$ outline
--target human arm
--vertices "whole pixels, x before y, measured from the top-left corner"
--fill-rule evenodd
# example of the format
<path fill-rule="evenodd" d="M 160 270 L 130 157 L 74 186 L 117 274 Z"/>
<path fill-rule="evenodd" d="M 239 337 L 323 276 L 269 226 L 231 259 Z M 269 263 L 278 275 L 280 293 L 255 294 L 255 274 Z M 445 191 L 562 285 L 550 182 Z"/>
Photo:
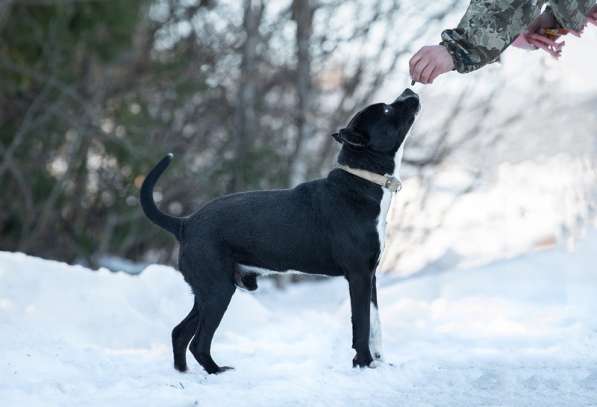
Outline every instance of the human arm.
<path fill-rule="evenodd" d="M 494 1 L 480 0 L 472 0 L 466 12 L 456 29 L 448 29 L 443 32 L 441 45 L 445 47 L 453 58 L 456 71 L 463 73 L 469 73 L 497 60 L 502 52 L 513 42 L 520 33 L 526 30 L 528 25 L 538 16 L 540 10 L 533 1 L 523 0 L 498 0 Z"/>
<path fill-rule="evenodd" d="M 464 73 L 470 72 L 496 60 L 499 56 L 521 31 L 525 30 L 528 25 L 539 12 L 538 7 L 528 0 L 472 0 L 456 29 L 445 30 L 442 34 L 442 41 L 439 45 L 422 47 L 411 59 L 409 66 L 412 79 L 422 83 L 432 83 L 437 76 L 455 69 L 459 72 Z"/>

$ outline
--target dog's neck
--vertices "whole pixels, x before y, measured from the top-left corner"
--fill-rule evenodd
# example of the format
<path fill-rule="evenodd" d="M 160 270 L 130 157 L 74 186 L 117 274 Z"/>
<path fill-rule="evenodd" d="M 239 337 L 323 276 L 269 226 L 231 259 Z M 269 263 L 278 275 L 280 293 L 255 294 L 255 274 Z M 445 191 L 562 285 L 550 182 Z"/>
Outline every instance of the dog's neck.
<path fill-rule="evenodd" d="M 390 155 L 378 153 L 370 151 L 364 152 L 357 152 L 345 147 L 341 151 L 338 158 L 338 163 L 337 167 L 356 176 L 378 185 L 393 192 L 398 192 L 403 188 L 400 179 L 400 171 L 405 142 L 405 139 L 392 158 Z"/>
<path fill-rule="evenodd" d="M 337 168 L 341 169 L 351 174 L 368 181 L 378 185 L 394 193 L 398 192 L 402 189 L 402 185 L 399 179 L 393 176 L 388 174 L 382 175 L 372 172 L 361 169 L 353 168 L 345 165 L 339 164 Z"/>
<path fill-rule="evenodd" d="M 340 151 L 337 162 L 340 165 L 344 165 L 353 168 L 368 171 L 380 175 L 389 174 L 393 174 L 395 166 L 393 156 L 386 154 L 378 153 L 371 151 L 355 151 L 345 146 Z"/>

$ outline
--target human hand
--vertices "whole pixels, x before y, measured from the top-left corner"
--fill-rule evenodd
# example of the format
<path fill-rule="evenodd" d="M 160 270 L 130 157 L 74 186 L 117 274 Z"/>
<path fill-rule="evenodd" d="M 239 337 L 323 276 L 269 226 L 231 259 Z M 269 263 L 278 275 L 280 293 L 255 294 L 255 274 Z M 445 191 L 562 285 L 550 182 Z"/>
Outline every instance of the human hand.
<path fill-rule="evenodd" d="M 423 46 L 409 61 L 410 74 L 413 81 L 419 82 L 425 84 L 429 84 L 433 82 L 437 76 L 450 71 L 454 69 L 454 62 L 452 57 L 445 47 L 441 45 L 436 45 L 432 46 Z"/>
<path fill-rule="evenodd" d="M 526 42 L 531 47 L 526 49 L 541 49 L 549 54 L 556 59 L 559 59 L 561 56 L 562 50 L 565 45 L 565 41 L 557 42 L 556 40 L 563 34 L 559 34 L 561 33 L 549 35 L 547 34 L 523 33 L 517 38 L 517 42 L 521 38 L 520 42 Z"/>
<path fill-rule="evenodd" d="M 556 59 L 558 59 L 561 55 L 562 49 L 565 44 L 565 41 L 557 42 L 551 38 L 559 38 L 560 33 L 557 37 L 553 35 L 548 36 L 548 35 L 528 33 L 521 33 L 511 45 L 515 47 L 528 50 L 533 50 L 542 49 Z"/>
<path fill-rule="evenodd" d="M 536 46 L 531 43 L 530 43 L 525 34 L 527 33 L 520 33 L 522 34 L 518 35 L 511 45 L 514 47 L 527 50 L 534 50 L 538 49 L 537 46 Z"/>
<path fill-rule="evenodd" d="M 534 19 L 528 27 L 526 32 L 520 34 L 511 45 L 519 48 L 529 50 L 542 49 L 557 60 L 561 55 L 562 49 L 565 45 L 565 41 L 557 42 L 560 37 L 569 33 L 581 35 L 570 30 L 561 29 L 552 12 L 546 10 Z"/>

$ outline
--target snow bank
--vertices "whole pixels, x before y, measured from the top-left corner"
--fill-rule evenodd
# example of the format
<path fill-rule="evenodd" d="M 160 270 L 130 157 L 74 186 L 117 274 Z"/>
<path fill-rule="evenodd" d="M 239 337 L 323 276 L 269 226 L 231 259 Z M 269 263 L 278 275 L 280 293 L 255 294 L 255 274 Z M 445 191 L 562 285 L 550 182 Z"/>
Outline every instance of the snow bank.
<path fill-rule="evenodd" d="M 217 376 L 207 376 L 189 356 L 191 371 L 183 375 L 173 370 L 169 340 L 170 330 L 190 310 L 192 297 L 180 275 L 169 267 L 151 266 L 138 276 L 87 269 L 0 251 L 0 399 L 3 406 L 125 405 L 130 406 L 211 405 L 304 406 L 412 406 L 455 405 L 580 406 L 597 405 L 597 296 L 597 233 L 580 244 L 575 254 L 558 251 L 536 253 L 472 269 L 457 270 L 398 281 L 381 277 L 380 301 L 386 363 L 377 369 L 351 369 L 352 354 L 346 284 L 341 278 L 296 286 L 285 291 L 263 290 L 252 296 L 238 290 L 214 341 L 213 354 L 218 362 L 235 366 L 236 370 Z"/>

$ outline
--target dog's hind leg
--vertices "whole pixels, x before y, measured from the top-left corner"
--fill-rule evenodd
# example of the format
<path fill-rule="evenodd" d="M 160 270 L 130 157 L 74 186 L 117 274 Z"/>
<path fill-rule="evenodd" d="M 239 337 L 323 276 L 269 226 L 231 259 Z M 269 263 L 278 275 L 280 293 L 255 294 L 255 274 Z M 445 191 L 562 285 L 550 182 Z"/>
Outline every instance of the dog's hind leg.
<path fill-rule="evenodd" d="M 227 366 L 221 367 L 216 364 L 211 356 L 211 345 L 213 337 L 229 304 L 235 289 L 234 284 L 230 281 L 226 281 L 219 284 L 210 285 L 210 294 L 201 305 L 201 319 L 196 329 L 194 337 L 189 347 L 191 352 L 199 364 L 210 374 L 219 373 L 233 368 Z"/>
<path fill-rule="evenodd" d="M 183 372 L 187 371 L 186 353 L 187 348 L 195 332 L 199 319 L 199 305 L 196 298 L 195 298 L 193 307 L 189 313 L 172 331 L 172 342 L 174 358 L 174 367 L 179 371 Z"/>
<path fill-rule="evenodd" d="M 372 291 L 370 307 L 370 330 L 369 345 L 371 354 L 374 359 L 381 360 L 382 358 L 382 341 L 381 324 L 378 309 L 377 295 L 376 284 L 376 277 L 374 276 L 372 280 Z"/>
<path fill-rule="evenodd" d="M 235 288 L 232 283 L 228 283 L 212 287 L 213 290 L 217 290 L 206 301 L 201 304 L 201 320 L 196 329 L 194 337 L 189 348 L 197 361 L 209 374 L 219 373 L 232 368 L 227 366 L 220 367 L 214 361 L 211 356 L 211 342 L 223 316 L 234 293 Z"/>

